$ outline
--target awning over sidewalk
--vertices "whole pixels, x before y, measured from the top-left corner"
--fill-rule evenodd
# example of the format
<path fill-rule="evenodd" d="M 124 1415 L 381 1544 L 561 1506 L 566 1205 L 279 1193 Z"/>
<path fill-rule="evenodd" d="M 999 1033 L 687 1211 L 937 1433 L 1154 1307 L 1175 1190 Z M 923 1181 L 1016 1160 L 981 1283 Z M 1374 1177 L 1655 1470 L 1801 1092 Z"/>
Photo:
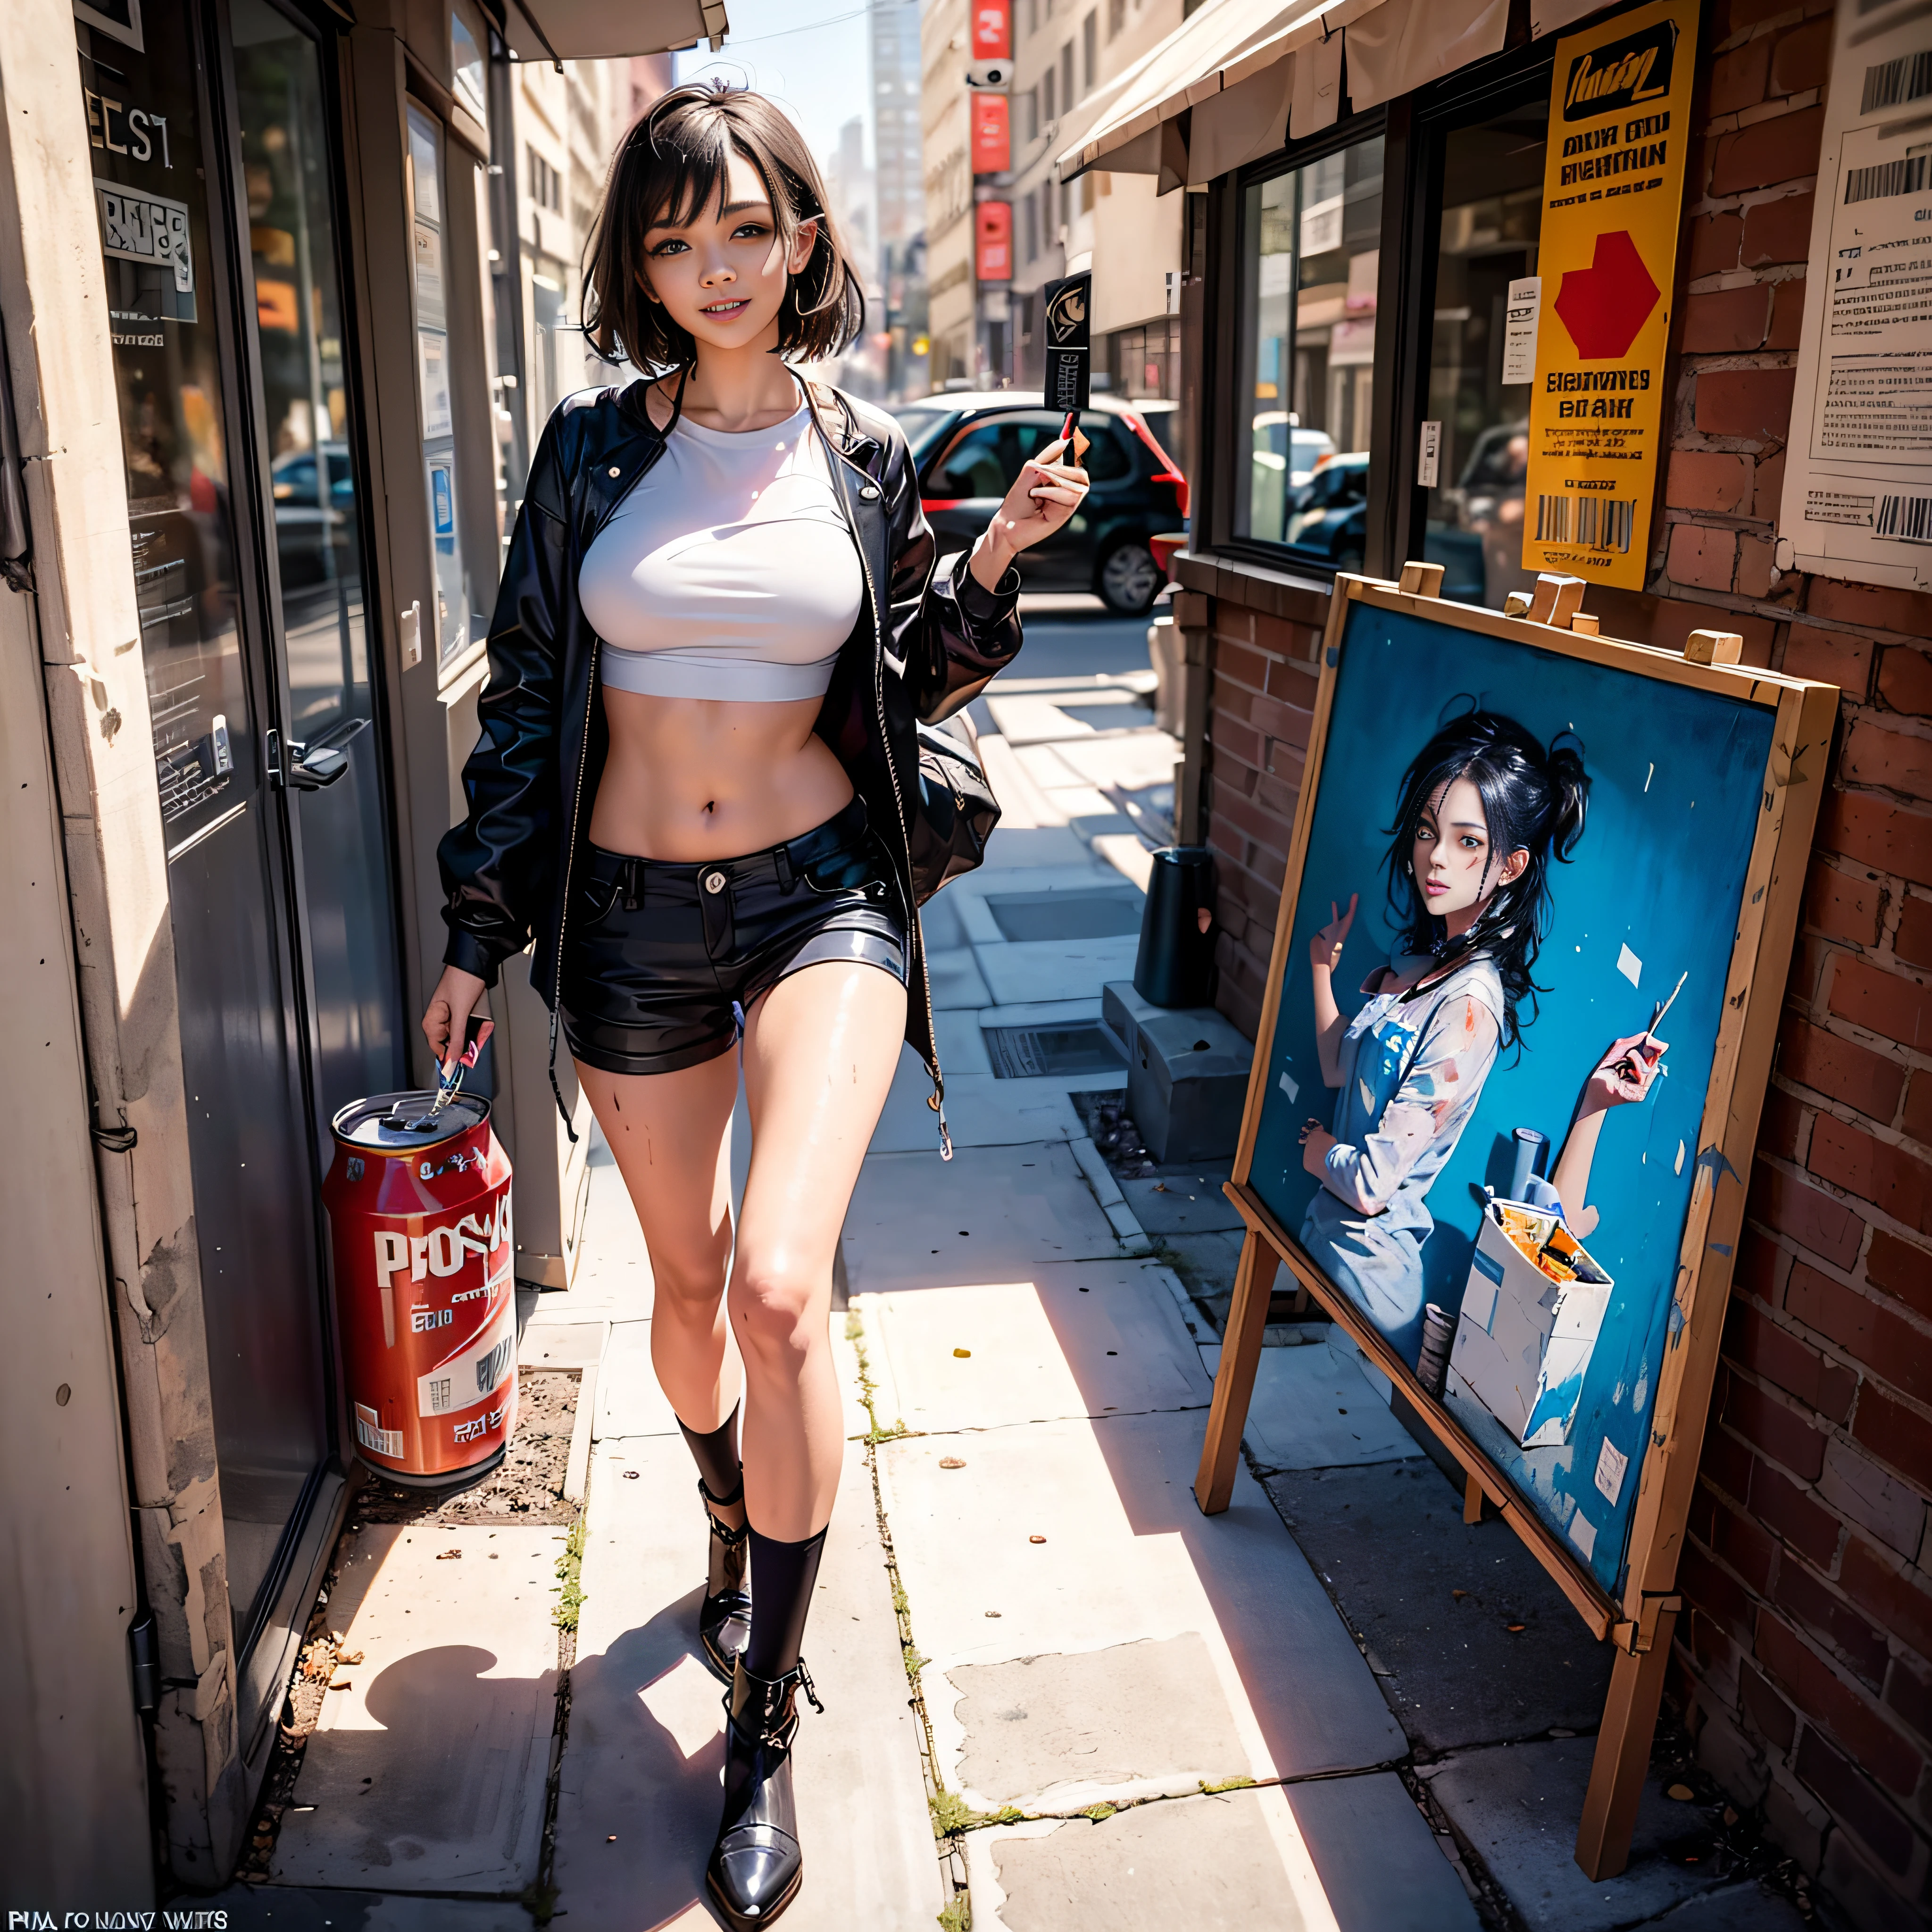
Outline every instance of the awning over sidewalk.
<path fill-rule="evenodd" d="M 1266 0 L 1211 0 L 1088 106 L 1055 164 L 1063 182 L 1092 168 L 1160 175 L 1162 192 L 1184 182 L 1198 185 L 1285 144 L 1322 130 L 1338 118 L 1342 54 L 1346 48 L 1352 102 L 1357 111 L 1405 93 L 1502 50 L 1508 24 L 1508 0 L 1302 0 L 1285 8 Z M 1561 0 L 1541 11 L 1574 14 L 1576 0 Z"/>
<path fill-rule="evenodd" d="M 524 61 L 619 58 L 690 47 L 707 38 L 717 48 L 728 30 L 725 0 L 503 0 L 504 36 L 513 58 Z"/>

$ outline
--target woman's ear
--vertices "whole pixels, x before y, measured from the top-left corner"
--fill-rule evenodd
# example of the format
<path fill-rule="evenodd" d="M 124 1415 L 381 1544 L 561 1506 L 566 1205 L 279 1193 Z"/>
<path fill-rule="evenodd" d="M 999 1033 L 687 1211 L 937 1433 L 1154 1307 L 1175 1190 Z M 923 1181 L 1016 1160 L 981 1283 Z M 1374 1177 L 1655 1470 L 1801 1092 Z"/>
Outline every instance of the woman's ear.
<path fill-rule="evenodd" d="M 797 228 L 787 262 L 788 273 L 794 276 L 802 273 L 808 263 L 815 249 L 820 232 L 819 218 L 814 216 L 801 222 Z"/>
<path fill-rule="evenodd" d="M 1518 848 L 1508 856 L 1502 864 L 1498 880 L 1499 885 L 1512 884 L 1524 873 L 1528 866 L 1530 854 L 1526 848 Z"/>

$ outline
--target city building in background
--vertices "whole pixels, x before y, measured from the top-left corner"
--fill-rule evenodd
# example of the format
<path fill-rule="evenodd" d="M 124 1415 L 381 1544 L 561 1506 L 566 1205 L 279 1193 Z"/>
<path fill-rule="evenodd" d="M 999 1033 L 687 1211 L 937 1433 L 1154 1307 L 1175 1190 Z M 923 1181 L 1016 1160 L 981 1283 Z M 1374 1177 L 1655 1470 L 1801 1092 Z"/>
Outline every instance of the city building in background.
<path fill-rule="evenodd" d="M 1004 21 L 1006 0 L 989 0 L 985 7 L 971 6 L 967 0 L 930 0 L 920 20 L 922 160 L 925 209 L 929 387 L 974 386 L 983 373 L 979 340 L 978 288 L 975 273 L 974 183 L 971 169 L 970 99 L 967 78 L 974 20 L 983 12 Z"/>
<path fill-rule="evenodd" d="M 1094 272 L 1093 377 L 1095 387 L 1136 398 L 1178 398 L 1178 290 L 1184 206 L 1178 180 L 1096 170 L 1063 185 L 1053 166 L 1055 157 L 1140 69 L 1147 56 L 1195 9 L 1188 0 L 1098 0 L 1084 8 L 1069 0 L 1018 0 L 1014 8 L 1013 171 L 1010 191 L 1014 208 L 1016 260 L 1012 291 L 1012 382 L 1022 388 L 1040 387 L 1044 372 L 1040 308 L 1046 282 L 1090 267 Z"/>
<path fill-rule="evenodd" d="M 868 19 L 873 106 L 874 206 L 881 301 L 868 324 L 884 336 L 883 393 L 895 401 L 924 394 L 928 390 L 923 160 L 921 98 L 921 28 L 919 0 L 874 4 Z"/>

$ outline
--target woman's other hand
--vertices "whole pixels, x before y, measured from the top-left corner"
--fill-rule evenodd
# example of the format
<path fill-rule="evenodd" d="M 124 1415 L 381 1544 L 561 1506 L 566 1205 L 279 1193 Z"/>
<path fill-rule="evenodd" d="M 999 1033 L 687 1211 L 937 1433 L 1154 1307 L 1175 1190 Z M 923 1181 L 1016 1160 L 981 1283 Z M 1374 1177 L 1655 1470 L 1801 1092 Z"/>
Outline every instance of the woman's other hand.
<path fill-rule="evenodd" d="M 1587 1081 L 1580 1114 L 1600 1112 L 1616 1106 L 1641 1102 L 1646 1098 L 1659 1073 L 1667 1044 L 1645 1033 L 1613 1041 Z"/>
<path fill-rule="evenodd" d="M 1057 439 L 1027 461 L 974 549 L 969 566 L 975 578 L 987 590 L 994 589 L 1017 554 L 1045 540 L 1063 526 L 1082 502 L 1090 484 L 1088 473 L 1077 462 L 1066 462 L 1065 441 Z"/>
<path fill-rule="evenodd" d="M 422 1032 L 446 1076 L 452 1058 L 463 1052 L 466 1024 L 487 989 L 484 980 L 458 968 L 446 965 L 422 1020 Z M 494 1022 L 485 1019 L 478 1039 L 479 1047 L 494 1030 Z"/>
<path fill-rule="evenodd" d="M 1327 1153 L 1337 1144 L 1334 1136 L 1312 1117 L 1306 1122 L 1299 1137 L 1303 1151 L 1304 1170 L 1319 1180 L 1324 1174 Z"/>
<path fill-rule="evenodd" d="M 1312 965 L 1317 972 L 1332 972 L 1339 962 L 1346 940 L 1358 909 L 1359 893 L 1352 895 L 1346 911 L 1340 911 L 1331 901 L 1331 921 L 1313 935 L 1310 946 Z"/>

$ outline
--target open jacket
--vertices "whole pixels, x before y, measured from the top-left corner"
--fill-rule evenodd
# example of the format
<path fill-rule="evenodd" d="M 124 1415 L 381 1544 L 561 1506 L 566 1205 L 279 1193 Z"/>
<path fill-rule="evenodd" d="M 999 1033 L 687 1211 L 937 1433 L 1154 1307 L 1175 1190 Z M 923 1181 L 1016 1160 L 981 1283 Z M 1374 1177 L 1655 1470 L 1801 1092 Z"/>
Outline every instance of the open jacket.
<path fill-rule="evenodd" d="M 558 998 L 572 870 L 586 844 L 590 813 L 609 746 L 597 669 L 601 641 L 584 615 L 578 594 L 580 568 L 594 540 L 634 488 L 646 487 L 668 434 L 651 423 L 642 381 L 572 395 L 554 412 L 537 450 L 510 545 L 488 641 L 489 680 L 478 704 L 482 734 L 463 772 L 469 815 L 441 841 L 439 856 L 449 934 L 444 961 L 494 984 L 502 962 L 534 943 L 530 981 L 550 1008 L 553 1086 Z M 842 762 L 894 866 L 910 925 L 907 1036 L 930 1072 L 942 1148 L 949 1154 L 925 951 L 918 925 L 912 834 L 920 783 L 916 722 L 937 722 L 964 707 L 1019 650 L 1016 570 L 988 593 L 969 575 L 963 554 L 938 561 L 904 434 L 891 417 L 833 390 L 807 385 L 807 400 L 826 444 L 867 587 L 860 614 L 840 652 L 814 729 Z"/>

